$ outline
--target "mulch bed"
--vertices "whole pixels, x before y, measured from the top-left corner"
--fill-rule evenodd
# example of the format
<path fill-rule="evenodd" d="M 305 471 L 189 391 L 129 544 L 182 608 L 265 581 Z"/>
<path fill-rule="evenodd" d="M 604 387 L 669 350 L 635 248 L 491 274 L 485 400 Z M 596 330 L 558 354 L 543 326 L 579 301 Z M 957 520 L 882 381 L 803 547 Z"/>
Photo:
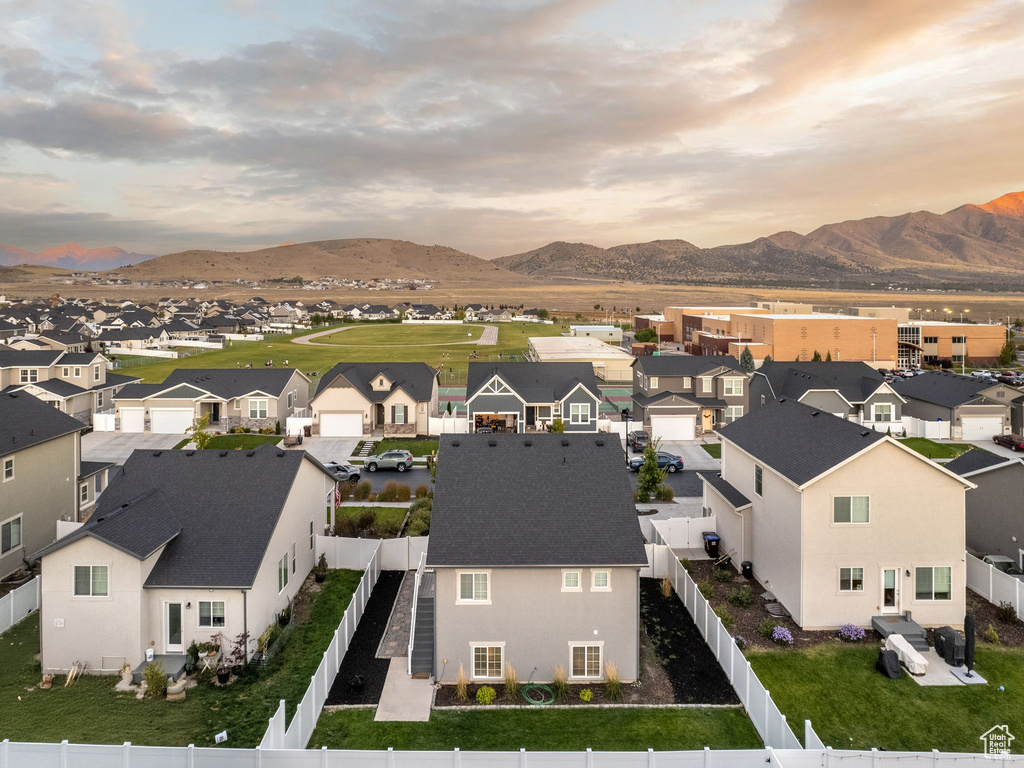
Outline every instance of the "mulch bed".
<path fill-rule="evenodd" d="M 393 605 L 405 574 L 399 571 L 381 571 L 352 639 L 337 676 L 326 700 L 327 705 L 370 705 L 379 703 L 391 660 L 376 658 L 376 653 L 386 630 Z M 349 682 L 357 675 L 363 676 L 364 684 L 361 689 L 353 690 Z"/>
<path fill-rule="evenodd" d="M 1012 624 L 1005 623 L 996 616 L 997 606 L 990 603 L 981 596 L 971 590 L 967 590 L 967 612 L 974 615 L 976 627 L 976 636 L 978 645 L 985 646 L 981 636 L 991 623 L 998 634 L 1002 646 L 1019 648 L 1024 646 L 1024 623 L 1018 620 Z"/>

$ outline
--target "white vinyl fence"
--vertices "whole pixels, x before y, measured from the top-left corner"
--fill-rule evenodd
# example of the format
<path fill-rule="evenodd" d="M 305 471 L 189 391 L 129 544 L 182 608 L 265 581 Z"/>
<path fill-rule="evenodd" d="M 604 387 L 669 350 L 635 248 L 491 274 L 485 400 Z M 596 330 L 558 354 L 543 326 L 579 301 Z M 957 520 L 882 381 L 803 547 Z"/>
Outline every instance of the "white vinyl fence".
<path fill-rule="evenodd" d="M 429 416 L 428 433 L 431 435 L 437 435 L 453 433 L 460 434 L 468 433 L 469 429 L 469 422 L 467 417 L 443 414 L 439 417 Z"/>
<path fill-rule="evenodd" d="M 140 346 L 131 348 L 123 346 L 107 346 L 104 351 L 106 355 L 113 355 L 136 356 L 176 359 L 180 356 L 176 351 L 147 348 Z"/>
<path fill-rule="evenodd" d="M 906 429 L 907 437 L 921 437 L 931 439 L 950 439 L 951 435 L 950 422 L 946 421 L 927 421 L 912 417 L 906 416 L 902 416 L 902 426 Z M 896 433 L 896 425 L 893 425 L 893 432 Z"/>
<path fill-rule="evenodd" d="M 41 604 L 41 577 L 37 576 L 35 578 L 4 596 L 0 600 L 0 635 L 32 613 L 39 609 Z"/>
<path fill-rule="evenodd" d="M 114 411 L 100 413 L 94 413 L 92 418 L 93 422 L 93 430 L 97 432 L 113 432 L 116 428 L 116 417 Z"/>
<path fill-rule="evenodd" d="M 1021 580 L 1003 572 L 968 553 L 966 559 L 967 587 L 978 593 L 992 604 L 1010 603 L 1015 607 L 1018 619 L 1024 620 L 1024 584 Z"/>
<path fill-rule="evenodd" d="M 717 532 L 717 517 L 712 515 L 705 517 L 680 517 L 658 520 L 652 520 L 652 525 L 661 537 L 661 543 L 666 544 L 673 549 L 702 549 L 704 545 L 702 533 L 706 531 Z"/>
<path fill-rule="evenodd" d="M 427 550 L 429 537 L 405 537 L 394 539 L 349 538 L 317 535 L 315 546 L 315 558 L 318 560 L 321 553 L 325 554 L 329 568 L 362 569 L 380 546 L 383 570 L 396 570 L 403 571 L 416 569 L 421 556 Z"/>

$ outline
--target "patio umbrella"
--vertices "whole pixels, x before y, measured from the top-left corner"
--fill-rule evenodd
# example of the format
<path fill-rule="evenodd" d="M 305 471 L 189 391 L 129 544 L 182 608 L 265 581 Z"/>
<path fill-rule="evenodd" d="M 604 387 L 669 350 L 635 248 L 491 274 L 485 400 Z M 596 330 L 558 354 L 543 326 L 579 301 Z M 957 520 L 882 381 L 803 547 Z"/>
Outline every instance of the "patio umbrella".
<path fill-rule="evenodd" d="M 965 641 L 964 658 L 964 662 L 968 672 L 968 676 L 972 676 L 974 666 L 975 652 L 975 621 L 972 614 L 968 613 L 965 617 L 964 626 Z"/>

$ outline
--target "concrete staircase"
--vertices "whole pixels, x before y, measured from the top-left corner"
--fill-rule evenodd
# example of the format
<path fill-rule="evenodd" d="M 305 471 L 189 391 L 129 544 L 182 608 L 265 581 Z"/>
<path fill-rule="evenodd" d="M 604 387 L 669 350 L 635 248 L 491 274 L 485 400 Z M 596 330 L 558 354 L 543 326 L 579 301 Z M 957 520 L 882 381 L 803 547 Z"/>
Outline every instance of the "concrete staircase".
<path fill-rule="evenodd" d="M 411 663 L 412 678 L 428 678 L 433 675 L 435 607 L 435 574 L 431 572 L 423 572 L 416 608 L 416 624 L 412 629 L 414 641 Z"/>

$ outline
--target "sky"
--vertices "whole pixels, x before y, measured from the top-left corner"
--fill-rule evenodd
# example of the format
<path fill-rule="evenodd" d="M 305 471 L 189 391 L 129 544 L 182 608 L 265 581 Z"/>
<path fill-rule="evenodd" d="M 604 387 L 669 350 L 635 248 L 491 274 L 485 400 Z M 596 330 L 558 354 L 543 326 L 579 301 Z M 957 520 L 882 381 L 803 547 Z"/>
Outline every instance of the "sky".
<path fill-rule="evenodd" d="M 1016 0 L 339 0 L 0 1 L 0 243 L 35 251 L 69 241 L 159 254 L 194 248 L 247 250 L 291 241 L 377 236 L 446 245 L 487 258 L 530 250 L 557 239 L 601 245 L 679 238 L 703 247 L 742 242 L 785 229 L 805 233 L 824 223 L 924 209 L 939 212 L 1020 189 L 1024 157 L 1024 4 Z"/>

